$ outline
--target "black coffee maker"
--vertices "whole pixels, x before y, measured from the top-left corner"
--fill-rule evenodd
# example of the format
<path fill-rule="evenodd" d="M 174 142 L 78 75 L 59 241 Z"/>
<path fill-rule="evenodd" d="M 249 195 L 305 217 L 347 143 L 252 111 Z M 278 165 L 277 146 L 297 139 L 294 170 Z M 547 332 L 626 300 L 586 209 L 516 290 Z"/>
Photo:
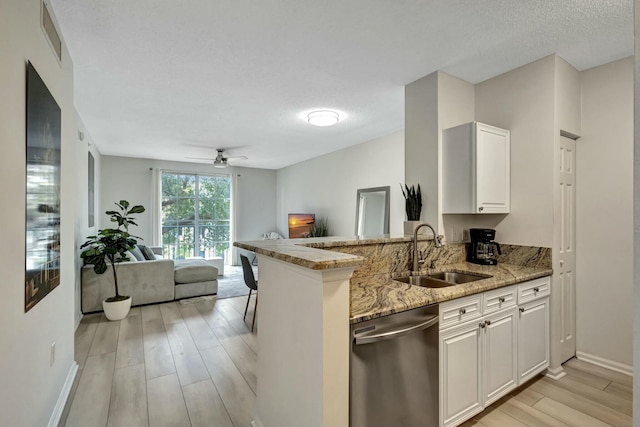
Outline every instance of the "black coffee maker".
<path fill-rule="evenodd" d="M 500 244 L 494 241 L 495 235 L 495 229 L 471 228 L 470 230 L 470 243 L 467 252 L 467 261 L 473 263 L 485 265 L 497 265 L 497 255 L 501 255 Z"/>

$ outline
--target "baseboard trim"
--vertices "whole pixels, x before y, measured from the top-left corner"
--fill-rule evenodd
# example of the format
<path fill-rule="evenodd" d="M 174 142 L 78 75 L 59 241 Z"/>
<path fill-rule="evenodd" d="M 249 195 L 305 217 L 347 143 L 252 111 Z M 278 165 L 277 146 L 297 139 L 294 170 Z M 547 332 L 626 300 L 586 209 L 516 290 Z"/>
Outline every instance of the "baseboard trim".
<path fill-rule="evenodd" d="M 74 331 L 77 331 L 78 328 L 84 315 L 81 312 L 77 318 L 76 318 L 75 322 L 75 326 Z"/>
<path fill-rule="evenodd" d="M 545 376 L 554 380 L 559 380 L 565 376 L 566 376 L 566 373 L 562 367 L 561 365 L 560 367 L 556 368 L 547 368 L 546 373 L 545 371 Z"/>
<path fill-rule="evenodd" d="M 263 427 L 263 425 L 257 417 L 257 415 L 251 422 L 251 427 Z"/>
<path fill-rule="evenodd" d="M 69 371 L 55 406 L 52 414 L 48 423 L 48 427 L 57 427 L 59 423 L 69 396 L 71 389 L 72 389 L 79 366 L 74 360 L 73 363 Z"/>
<path fill-rule="evenodd" d="M 576 355 L 577 358 L 586 362 L 590 363 L 633 377 L 633 367 L 625 364 L 608 359 L 597 356 L 583 352 L 577 350 Z"/>

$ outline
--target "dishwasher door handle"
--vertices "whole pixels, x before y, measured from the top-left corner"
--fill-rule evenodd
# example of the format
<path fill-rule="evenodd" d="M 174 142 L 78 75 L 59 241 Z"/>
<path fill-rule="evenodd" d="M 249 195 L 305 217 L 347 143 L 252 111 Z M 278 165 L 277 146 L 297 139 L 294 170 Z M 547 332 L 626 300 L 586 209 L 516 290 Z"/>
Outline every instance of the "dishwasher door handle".
<path fill-rule="evenodd" d="M 438 324 L 439 320 L 439 315 L 434 315 L 424 322 L 405 328 L 390 331 L 373 335 L 355 336 L 355 345 L 368 344 L 391 339 L 394 339 L 408 334 L 426 329 Z"/>

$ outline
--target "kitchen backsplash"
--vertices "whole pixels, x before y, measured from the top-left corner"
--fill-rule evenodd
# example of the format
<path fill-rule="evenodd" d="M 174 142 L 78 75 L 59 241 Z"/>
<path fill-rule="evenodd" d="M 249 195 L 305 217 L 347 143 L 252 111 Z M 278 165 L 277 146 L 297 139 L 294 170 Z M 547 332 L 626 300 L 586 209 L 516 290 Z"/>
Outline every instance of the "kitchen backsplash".
<path fill-rule="evenodd" d="M 361 256 L 365 258 L 365 262 L 356 269 L 352 277 L 357 278 L 381 275 L 388 275 L 392 277 L 399 277 L 407 274 L 411 270 L 412 250 L 412 241 L 396 241 L 400 239 L 378 239 L 369 244 L 367 240 L 355 243 L 346 241 L 343 246 L 336 242 L 325 245 L 321 244 L 311 244 L 311 246 L 338 252 Z M 431 269 L 440 267 L 444 265 L 462 262 L 466 261 L 466 243 L 447 244 L 440 248 L 436 248 L 433 240 L 422 240 L 417 243 L 421 259 L 426 260 L 421 269 Z M 502 255 L 498 257 L 498 262 L 515 265 L 547 268 L 551 268 L 551 248 L 503 244 L 501 245 Z"/>

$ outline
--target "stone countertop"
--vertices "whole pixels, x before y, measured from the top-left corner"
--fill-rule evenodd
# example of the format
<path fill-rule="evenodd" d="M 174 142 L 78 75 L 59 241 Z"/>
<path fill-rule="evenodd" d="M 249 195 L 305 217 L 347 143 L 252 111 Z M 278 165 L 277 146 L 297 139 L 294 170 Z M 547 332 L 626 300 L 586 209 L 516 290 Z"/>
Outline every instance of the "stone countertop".
<path fill-rule="evenodd" d="M 350 236 L 352 237 L 330 237 L 295 239 L 265 240 L 234 242 L 236 247 L 314 270 L 322 270 L 358 266 L 364 261 L 363 257 L 332 251 L 331 248 L 346 246 L 375 244 L 395 242 L 412 242 L 412 237 L 365 237 L 361 238 Z M 432 236 L 419 236 L 419 240 L 432 240 Z"/>
<path fill-rule="evenodd" d="M 473 282 L 455 285 L 443 288 L 428 288 L 407 284 L 394 280 L 387 275 L 371 276 L 351 280 L 350 287 L 350 323 L 356 323 L 404 311 L 450 300 L 553 274 L 551 269 L 535 267 L 526 267 L 508 264 L 499 264 L 495 266 L 487 266 L 464 262 L 447 265 L 421 273 L 428 274 L 444 271 L 451 271 L 489 275 L 493 277 Z"/>
<path fill-rule="evenodd" d="M 323 244 L 326 238 L 312 239 L 314 238 L 302 239 L 263 240 L 243 242 L 235 242 L 234 246 L 276 259 L 304 267 L 314 270 L 322 270 L 358 266 L 365 260 L 362 257 L 310 247 L 306 245 L 312 243 Z"/>

